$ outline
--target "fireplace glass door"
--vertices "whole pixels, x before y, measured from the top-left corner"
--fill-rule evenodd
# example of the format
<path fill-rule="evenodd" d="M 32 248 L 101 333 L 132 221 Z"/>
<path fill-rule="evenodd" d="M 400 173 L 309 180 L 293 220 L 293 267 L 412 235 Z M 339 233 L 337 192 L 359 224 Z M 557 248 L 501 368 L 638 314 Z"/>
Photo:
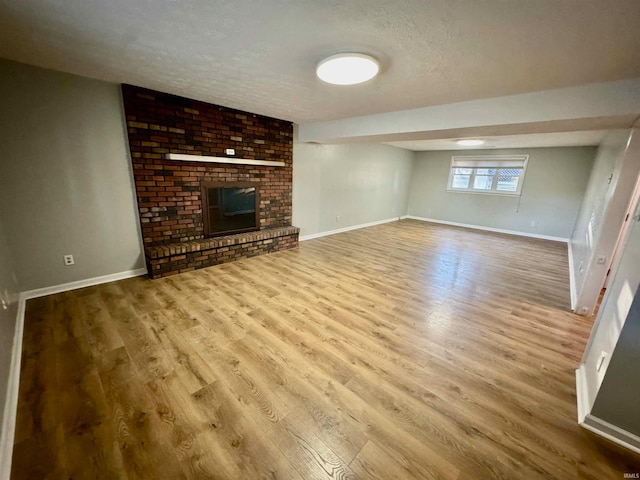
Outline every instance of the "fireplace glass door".
<path fill-rule="evenodd" d="M 202 188 L 204 226 L 206 237 L 219 236 L 257 230 L 259 229 L 259 208 L 258 189 L 256 184 L 246 183 L 229 183 L 203 183 Z"/>

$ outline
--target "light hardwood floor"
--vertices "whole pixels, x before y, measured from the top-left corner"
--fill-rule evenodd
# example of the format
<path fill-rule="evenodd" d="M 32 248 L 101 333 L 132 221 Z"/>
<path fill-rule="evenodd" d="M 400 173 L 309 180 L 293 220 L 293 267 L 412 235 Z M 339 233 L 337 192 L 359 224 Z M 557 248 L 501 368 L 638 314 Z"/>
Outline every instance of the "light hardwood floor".
<path fill-rule="evenodd" d="M 593 320 L 569 314 L 567 253 L 563 244 L 405 220 L 304 242 L 297 249 L 254 258 L 153 281 L 137 278 L 28 301 L 12 479 L 179 479 L 183 478 L 268 479 L 621 479 L 626 472 L 640 472 L 639 458 L 606 445 L 577 426 L 574 369 L 578 366 Z"/>

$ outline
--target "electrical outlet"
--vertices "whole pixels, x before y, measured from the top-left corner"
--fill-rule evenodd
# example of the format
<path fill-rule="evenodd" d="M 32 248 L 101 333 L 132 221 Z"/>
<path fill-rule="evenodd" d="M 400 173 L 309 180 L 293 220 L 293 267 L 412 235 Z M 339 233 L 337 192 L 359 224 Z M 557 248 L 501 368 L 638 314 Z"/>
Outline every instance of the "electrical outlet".
<path fill-rule="evenodd" d="M 337 215 L 336 218 L 336 222 L 339 222 L 340 220 L 340 215 Z"/>
<path fill-rule="evenodd" d="M 225 150 L 225 153 L 228 155 L 235 155 L 235 149 L 231 148 L 229 148 Z"/>
<path fill-rule="evenodd" d="M 530 224 L 530 226 L 534 227 L 536 224 L 536 222 L 535 221 L 531 221 Z"/>
<path fill-rule="evenodd" d="M 75 264 L 74 260 L 73 255 L 69 254 L 68 255 L 64 255 L 64 262 L 65 266 L 70 266 Z"/>

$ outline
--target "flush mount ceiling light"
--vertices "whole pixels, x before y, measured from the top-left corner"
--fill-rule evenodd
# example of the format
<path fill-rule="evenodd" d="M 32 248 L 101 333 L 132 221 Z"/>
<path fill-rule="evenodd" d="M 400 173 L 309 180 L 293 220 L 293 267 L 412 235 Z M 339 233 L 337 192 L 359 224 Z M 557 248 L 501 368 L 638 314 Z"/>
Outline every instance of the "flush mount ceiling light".
<path fill-rule="evenodd" d="M 482 145 L 486 142 L 485 141 L 480 139 L 460 139 L 462 140 L 457 140 L 456 143 L 461 146 L 477 146 Z"/>
<path fill-rule="evenodd" d="M 365 82 L 376 76 L 379 70 L 379 65 L 376 59 L 368 55 L 357 53 L 342 53 L 328 57 L 320 62 L 317 67 L 316 72 L 318 77 L 325 82 L 337 85 L 351 85 Z"/>

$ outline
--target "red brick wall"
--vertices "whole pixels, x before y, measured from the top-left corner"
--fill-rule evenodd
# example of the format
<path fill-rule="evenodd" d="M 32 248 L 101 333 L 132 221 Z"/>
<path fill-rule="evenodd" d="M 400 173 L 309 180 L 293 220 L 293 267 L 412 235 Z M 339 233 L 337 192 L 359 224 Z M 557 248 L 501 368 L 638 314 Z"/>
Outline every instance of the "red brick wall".
<path fill-rule="evenodd" d="M 251 181 L 260 183 L 260 229 L 292 225 L 292 123 L 124 84 L 122 89 L 142 233 L 145 246 L 153 246 L 204 238 L 200 186 L 200 181 Z M 235 148 L 235 158 L 241 158 L 284 161 L 285 167 L 218 164 L 165 160 L 165 153 L 177 153 L 224 157 L 226 148 Z"/>

